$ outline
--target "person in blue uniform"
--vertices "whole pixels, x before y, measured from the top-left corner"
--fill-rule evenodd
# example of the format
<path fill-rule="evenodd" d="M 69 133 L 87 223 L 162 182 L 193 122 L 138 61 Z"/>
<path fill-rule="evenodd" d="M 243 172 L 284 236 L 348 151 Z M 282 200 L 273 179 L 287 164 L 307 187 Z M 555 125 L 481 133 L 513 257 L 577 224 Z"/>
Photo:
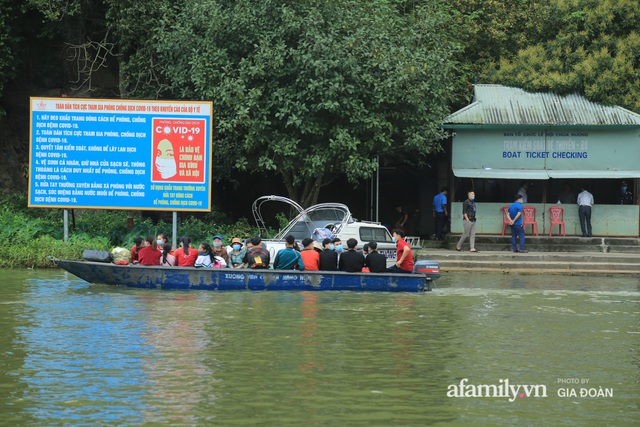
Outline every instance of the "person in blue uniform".
<path fill-rule="evenodd" d="M 525 253 L 529 251 L 525 247 L 525 233 L 523 223 L 523 208 L 522 204 L 523 198 L 521 194 L 515 194 L 515 200 L 509 207 L 507 215 L 511 227 L 512 237 L 512 248 L 514 253 Z M 518 249 L 516 242 L 518 238 L 520 241 L 520 248 Z"/>
<path fill-rule="evenodd" d="M 448 191 L 447 187 L 442 187 L 441 192 L 433 198 L 433 214 L 436 220 L 436 225 L 435 240 L 442 240 L 442 236 L 444 228 L 448 214 L 447 209 L 447 195 Z"/>

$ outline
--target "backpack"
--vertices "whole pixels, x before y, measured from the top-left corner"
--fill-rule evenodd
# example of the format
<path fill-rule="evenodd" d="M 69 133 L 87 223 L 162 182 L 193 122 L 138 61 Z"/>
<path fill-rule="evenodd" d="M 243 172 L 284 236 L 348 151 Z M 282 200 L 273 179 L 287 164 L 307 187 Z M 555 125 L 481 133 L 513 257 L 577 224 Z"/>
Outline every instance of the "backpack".
<path fill-rule="evenodd" d="M 264 249 L 260 248 L 256 248 L 250 250 L 247 256 L 249 261 L 248 264 L 249 268 L 269 268 L 269 255 Z"/>

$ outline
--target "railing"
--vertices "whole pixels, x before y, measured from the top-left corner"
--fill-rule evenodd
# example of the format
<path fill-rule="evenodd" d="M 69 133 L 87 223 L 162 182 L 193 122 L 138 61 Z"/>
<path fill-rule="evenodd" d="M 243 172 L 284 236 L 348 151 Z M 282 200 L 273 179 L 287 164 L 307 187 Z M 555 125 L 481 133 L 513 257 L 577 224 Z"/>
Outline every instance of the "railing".
<path fill-rule="evenodd" d="M 594 236 L 638 236 L 639 230 L 639 207 L 635 205 L 606 205 L 597 203 L 593 206 L 591 219 Z M 554 204 L 530 203 L 526 204 L 537 208 L 537 221 L 540 235 L 548 235 L 550 224 L 548 210 L 550 206 L 560 206 L 564 208 L 564 219 L 567 236 L 582 235 L 579 221 L 577 204 Z M 477 214 L 476 234 L 502 234 L 502 207 L 511 203 L 476 202 Z M 451 208 L 451 232 L 459 234 L 463 232 L 462 209 L 462 202 L 453 202 Z"/>

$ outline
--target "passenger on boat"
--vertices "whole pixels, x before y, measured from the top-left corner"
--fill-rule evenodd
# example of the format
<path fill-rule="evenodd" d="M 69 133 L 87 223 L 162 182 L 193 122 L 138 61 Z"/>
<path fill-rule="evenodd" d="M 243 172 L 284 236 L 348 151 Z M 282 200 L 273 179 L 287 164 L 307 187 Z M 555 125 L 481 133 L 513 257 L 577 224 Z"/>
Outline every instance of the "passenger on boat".
<path fill-rule="evenodd" d="M 387 271 L 386 256 L 377 251 L 377 242 L 373 241 L 368 244 L 370 249 L 369 253 L 366 258 L 366 263 L 368 268 L 370 272 L 375 273 L 383 273 Z"/>
<path fill-rule="evenodd" d="M 160 259 L 163 253 L 158 249 L 157 242 L 153 235 L 148 235 L 146 239 L 147 245 L 143 248 L 139 250 L 138 255 L 138 260 L 140 265 L 160 265 Z"/>
<path fill-rule="evenodd" d="M 227 263 L 222 257 L 215 255 L 213 250 L 209 244 L 204 242 L 199 245 L 198 252 L 198 257 L 193 265 L 197 268 L 220 268 L 227 267 Z"/>
<path fill-rule="evenodd" d="M 396 264 L 386 270 L 389 272 L 400 273 L 412 273 L 414 265 L 412 250 L 409 244 L 404 239 L 405 236 L 404 231 L 397 229 L 393 233 L 393 238 L 397 246 Z"/>
<path fill-rule="evenodd" d="M 269 253 L 264 246 L 259 236 L 251 238 L 251 248 L 247 250 L 247 251 L 243 259 L 243 263 L 246 264 L 248 268 L 257 269 L 268 269 L 270 262 L 270 257 Z"/>
<path fill-rule="evenodd" d="M 347 244 L 348 250 L 340 255 L 339 262 L 339 270 L 349 272 L 361 272 L 365 264 L 365 258 L 363 254 L 356 251 L 358 242 L 355 238 L 351 238 L 347 240 Z"/>
<path fill-rule="evenodd" d="M 130 254 L 130 263 L 135 264 L 139 263 L 138 254 L 139 250 L 143 248 L 145 246 L 143 245 L 144 239 L 141 237 L 136 237 L 134 240 L 134 244 L 131 249 Z"/>
<path fill-rule="evenodd" d="M 166 234 L 162 233 L 161 233 L 157 235 L 157 244 L 161 249 L 164 253 L 164 247 L 166 243 L 169 243 L 169 240 Z M 170 252 L 172 250 L 171 246 L 170 248 Z"/>
<path fill-rule="evenodd" d="M 340 239 L 341 238 L 335 238 L 333 239 L 333 243 L 335 251 L 339 254 L 341 254 L 343 251 L 343 246 Z"/>
<path fill-rule="evenodd" d="M 163 245 L 162 255 L 160 261 L 160 265 L 165 266 L 176 266 L 176 260 L 175 256 L 171 254 L 172 248 L 171 243 L 168 242 Z"/>
<path fill-rule="evenodd" d="M 320 258 L 319 269 L 325 271 L 338 271 L 338 253 L 334 249 L 333 241 L 329 238 L 325 238 L 322 243 L 325 250 L 320 254 Z"/>
<path fill-rule="evenodd" d="M 305 270 L 305 265 L 299 251 L 294 249 L 295 243 L 295 238 L 292 234 L 285 237 L 285 248 L 278 251 L 275 258 L 273 268 L 280 270 Z"/>
<path fill-rule="evenodd" d="M 233 268 L 241 268 L 244 266 L 243 259 L 246 253 L 246 249 L 244 249 L 241 239 L 236 237 L 232 239 L 231 245 L 232 249 L 228 254 L 229 258 L 229 266 Z"/>
<path fill-rule="evenodd" d="M 191 248 L 190 245 L 191 241 L 189 237 L 184 236 L 179 239 L 181 247 L 174 251 L 173 255 L 175 256 L 177 265 L 183 267 L 193 267 L 198 256 L 198 252 L 195 248 Z"/>
<path fill-rule="evenodd" d="M 222 246 L 223 239 L 221 235 L 216 235 L 213 239 L 213 252 L 215 256 L 218 256 L 223 258 L 225 262 L 225 264 L 229 264 L 229 259 L 227 250 Z"/>
<path fill-rule="evenodd" d="M 370 251 L 370 249 L 369 244 L 364 244 L 362 248 L 362 253 L 365 257 L 366 258 Z"/>
<path fill-rule="evenodd" d="M 320 255 L 315 249 L 314 245 L 315 241 L 310 238 L 306 238 L 302 240 L 302 245 L 304 249 L 300 253 L 300 254 L 304 264 L 304 270 L 313 271 L 318 271 L 320 262 Z"/>

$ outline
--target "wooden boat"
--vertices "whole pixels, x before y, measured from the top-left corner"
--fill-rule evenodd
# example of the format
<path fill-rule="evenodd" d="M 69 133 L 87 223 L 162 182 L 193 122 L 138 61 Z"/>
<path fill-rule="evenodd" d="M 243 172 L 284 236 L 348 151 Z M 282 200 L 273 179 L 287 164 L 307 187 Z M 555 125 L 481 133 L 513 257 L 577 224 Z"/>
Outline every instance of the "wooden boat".
<path fill-rule="evenodd" d="M 90 283 L 125 286 L 140 288 L 176 289 L 187 290 L 216 290 L 220 291 L 233 290 L 295 290 L 318 291 L 338 290 L 365 291 L 408 292 L 431 291 L 432 282 L 440 277 L 439 263 L 435 261 L 417 261 L 413 274 L 375 273 L 348 273 L 344 272 L 237 269 L 215 269 L 129 265 L 119 265 L 101 262 L 63 260 L 51 259 L 57 266 Z"/>

